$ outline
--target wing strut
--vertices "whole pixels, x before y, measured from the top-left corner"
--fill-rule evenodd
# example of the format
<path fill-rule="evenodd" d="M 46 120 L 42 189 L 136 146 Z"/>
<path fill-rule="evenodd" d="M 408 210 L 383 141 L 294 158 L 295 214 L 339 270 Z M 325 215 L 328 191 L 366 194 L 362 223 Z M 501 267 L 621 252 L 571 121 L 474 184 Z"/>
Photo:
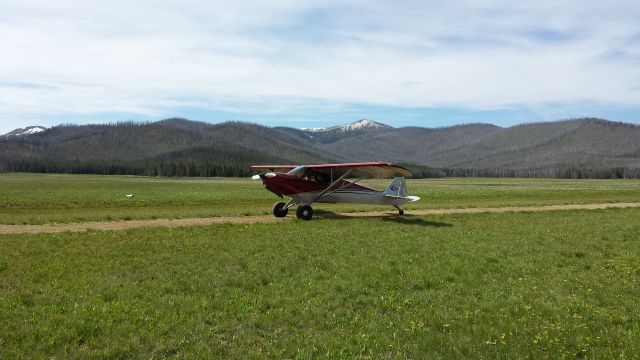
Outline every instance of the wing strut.
<path fill-rule="evenodd" d="M 342 180 L 345 178 L 352 172 L 353 168 L 352 168 L 348 170 L 341 176 L 333 182 L 319 194 L 314 198 L 314 202 L 315 201 L 330 193 L 332 189 L 336 185 Z"/>

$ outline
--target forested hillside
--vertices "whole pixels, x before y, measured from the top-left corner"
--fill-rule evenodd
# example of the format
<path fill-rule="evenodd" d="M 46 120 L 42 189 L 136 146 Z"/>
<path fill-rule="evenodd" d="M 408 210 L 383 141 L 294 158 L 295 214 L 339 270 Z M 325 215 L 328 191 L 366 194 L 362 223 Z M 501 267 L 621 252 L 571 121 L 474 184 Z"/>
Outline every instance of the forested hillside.
<path fill-rule="evenodd" d="M 355 138 L 339 140 L 330 144 L 317 144 L 323 150 L 350 154 L 354 161 L 376 160 L 381 153 L 387 161 L 424 165 L 439 169 L 441 175 L 472 176 L 577 177 L 637 177 L 640 166 L 640 126 L 597 119 L 579 119 L 566 121 L 527 124 L 506 128 L 483 124 L 474 124 L 435 129 L 419 128 L 401 128 Z"/>
<path fill-rule="evenodd" d="M 90 125 L 82 126 L 66 125 L 55 127 L 39 134 L 17 138 L 13 137 L 0 140 L 0 170 L 6 171 L 92 173 L 109 174 L 127 174 L 171 176 L 245 176 L 250 174 L 249 166 L 256 163 L 287 163 L 296 160 L 303 162 L 325 162 L 330 158 L 308 150 L 307 145 L 290 136 L 266 127 L 243 123 L 226 123 L 215 125 L 178 119 L 171 119 L 159 122 L 146 124 L 124 123 L 105 125 Z"/>
<path fill-rule="evenodd" d="M 416 176 L 493 176 L 599 178 L 640 177 L 640 126 L 590 118 L 554 122 L 527 124 L 506 128 L 485 124 L 472 124 L 433 129 L 416 127 L 394 128 L 367 120 L 325 129 L 310 129 L 274 128 L 239 122 L 229 122 L 215 125 L 181 119 L 170 119 L 154 123 L 122 123 L 102 125 L 61 125 L 33 135 L 0 137 L 0 171 L 57 172 L 115 174 L 133 174 L 159 176 L 246 176 L 250 174 L 249 165 L 263 163 L 279 163 L 296 164 L 353 161 L 387 161 L 406 164 L 412 167 Z"/>

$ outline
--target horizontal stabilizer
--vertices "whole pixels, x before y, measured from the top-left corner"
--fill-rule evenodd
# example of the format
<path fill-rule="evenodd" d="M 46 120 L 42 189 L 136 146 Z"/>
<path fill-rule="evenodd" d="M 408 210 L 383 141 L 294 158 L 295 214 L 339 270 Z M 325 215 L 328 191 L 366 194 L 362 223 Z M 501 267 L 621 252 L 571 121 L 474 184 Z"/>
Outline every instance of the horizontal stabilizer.
<path fill-rule="evenodd" d="M 384 195 L 385 197 L 390 198 L 401 199 L 405 199 L 409 201 L 410 202 L 414 202 L 420 200 L 420 197 L 416 196 L 402 196 L 388 195 Z"/>

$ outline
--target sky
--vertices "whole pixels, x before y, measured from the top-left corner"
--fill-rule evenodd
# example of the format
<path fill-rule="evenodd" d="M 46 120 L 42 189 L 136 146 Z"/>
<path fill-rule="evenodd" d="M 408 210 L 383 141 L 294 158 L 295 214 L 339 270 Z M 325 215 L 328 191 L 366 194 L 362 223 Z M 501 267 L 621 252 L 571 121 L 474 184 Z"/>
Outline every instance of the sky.
<path fill-rule="evenodd" d="M 440 127 L 481 121 L 502 126 L 589 116 L 640 124 L 640 4 L 636 0 L 592 1 L 545 0 L 526 2 L 491 0 L 467 1 L 333 1 L 275 0 L 265 1 L 165 0 L 147 1 L 0 0 L 0 134 L 27 125 L 85 124 L 124 121 L 154 121 L 174 116 L 215 123 L 234 119 L 271 126 L 324 127 L 367 118 L 394 126 Z"/>

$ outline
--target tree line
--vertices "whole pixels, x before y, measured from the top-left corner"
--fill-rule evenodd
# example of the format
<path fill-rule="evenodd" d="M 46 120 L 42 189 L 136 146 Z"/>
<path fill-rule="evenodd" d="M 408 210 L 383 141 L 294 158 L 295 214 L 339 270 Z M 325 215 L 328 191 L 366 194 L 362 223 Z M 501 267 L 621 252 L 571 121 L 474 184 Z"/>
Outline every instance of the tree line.
<path fill-rule="evenodd" d="M 39 161 L 21 160 L 0 164 L 0 172 L 17 172 L 50 173 L 89 174 L 118 175 L 136 175 L 170 177 L 242 177 L 252 175 L 249 165 L 242 166 L 229 164 L 207 163 L 201 164 L 190 162 L 164 162 L 160 161 L 147 163 L 112 161 L 92 163 L 64 163 L 49 161 Z"/>
<path fill-rule="evenodd" d="M 247 177 L 253 173 L 250 168 L 252 161 L 242 161 L 235 163 L 226 163 L 199 161 L 169 161 L 165 160 L 139 161 L 62 162 L 37 159 L 23 159 L 0 163 L 0 172 L 66 173 L 75 174 L 134 175 L 169 177 Z M 419 165 L 403 165 L 412 170 L 413 178 L 477 177 L 510 178 L 549 178 L 572 179 L 640 179 L 640 168 L 613 167 L 607 168 L 558 167 L 554 168 L 522 168 L 518 169 L 500 168 L 481 169 L 465 168 L 438 168 Z"/>
<path fill-rule="evenodd" d="M 457 177 L 480 177 L 503 178 L 547 178 L 570 179 L 636 179 L 640 178 L 640 168 L 615 167 L 597 168 L 587 168 L 573 166 L 563 167 L 535 168 L 516 168 L 516 169 L 504 168 L 434 168 L 416 165 L 407 166 L 412 170 L 414 178 L 434 178 Z"/>

